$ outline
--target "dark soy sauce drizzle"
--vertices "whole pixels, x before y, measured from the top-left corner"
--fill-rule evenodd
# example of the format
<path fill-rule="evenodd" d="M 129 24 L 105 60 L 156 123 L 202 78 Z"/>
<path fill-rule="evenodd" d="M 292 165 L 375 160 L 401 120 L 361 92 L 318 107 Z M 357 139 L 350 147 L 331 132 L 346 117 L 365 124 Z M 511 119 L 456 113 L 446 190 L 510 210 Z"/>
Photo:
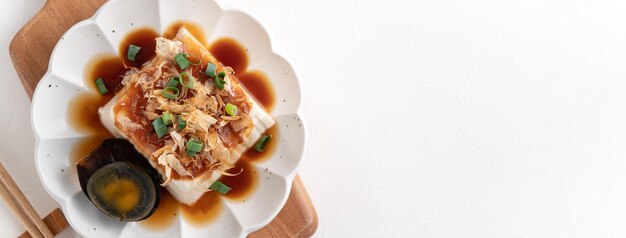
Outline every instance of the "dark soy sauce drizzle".
<path fill-rule="evenodd" d="M 247 70 L 249 63 L 249 61 L 246 48 L 245 48 L 235 40 L 231 38 L 221 38 L 210 45 L 208 49 L 217 59 L 225 65 L 231 67 L 235 72 L 235 74 L 239 81 L 250 94 L 264 107 L 267 112 L 271 112 L 274 106 L 275 98 L 274 91 L 270 81 L 262 71 L 256 70 Z"/>
<path fill-rule="evenodd" d="M 258 178 L 259 176 L 250 161 L 243 159 L 239 159 L 236 163 L 234 167 L 227 171 L 227 172 L 235 174 L 241 172 L 238 176 L 221 176 L 219 180 L 223 183 L 227 185 L 233 189 L 224 197 L 238 201 L 243 201 L 254 191 L 258 184 Z"/>
<path fill-rule="evenodd" d="M 115 92 L 122 90 L 123 86 L 121 83 L 123 76 L 128 69 L 125 65 L 123 59 L 117 56 L 110 55 L 108 56 L 101 56 L 92 61 L 87 72 L 88 72 L 85 79 L 85 83 L 93 93 L 99 95 L 98 91 L 96 87 L 95 82 L 100 76 L 103 80 L 109 91 L 105 96 L 103 100 L 106 100 L 105 105 Z"/>
<path fill-rule="evenodd" d="M 276 149 L 279 139 L 279 135 L 278 126 L 274 125 L 266 131 L 263 135 L 270 135 L 271 137 L 270 141 L 266 144 L 263 151 L 261 152 L 256 151 L 253 147 L 247 149 L 242 155 L 241 159 L 256 163 L 264 161 L 270 157 L 269 155 L 273 155 Z"/>
<path fill-rule="evenodd" d="M 132 32 L 121 42 L 119 51 L 121 55 L 120 56 L 123 60 L 125 67 L 134 67 L 138 68 L 151 60 L 156 55 L 155 51 L 156 47 L 156 43 L 155 39 L 158 37 L 158 33 L 153 30 L 149 28 L 142 28 Z M 135 61 L 131 61 L 127 58 L 128 48 L 131 44 L 142 47 L 136 56 Z"/>
<path fill-rule="evenodd" d="M 206 44 L 206 38 L 204 33 L 201 27 L 196 24 L 190 22 L 182 21 L 178 21 L 171 24 L 171 25 L 167 27 L 162 36 L 168 39 L 174 39 L 180 27 L 184 26 L 200 43 L 205 44 Z"/>
<path fill-rule="evenodd" d="M 249 93 L 251 95 L 262 105 L 267 112 L 271 112 L 273 110 L 275 103 L 275 97 L 271 83 L 267 77 L 262 71 L 256 70 L 246 71 L 241 74 L 238 74 L 237 77 L 239 81 Z"/>
<path fill-rule="evenodd" d="M 194 204 L 190 206 L 183 204 L 180 205 L 181 210 L 185 220 L 194 225 L 199 226 L 205 225 L 210 223 L 216 219 L 222 211 L 223 203 L 221 200 L 221 195 L 215 192 L 208 192 L 203 194 L 199 200 Z"/>
<path fill-rule="evenodd" d="M 152 230 L 163 230 L 169 228 L 171 224 L 173 224 L 179 214 L 179 203 L 175 199 L 166 189 L 162 189 L 161 197 L 159 205 L 156 211 L 148 218 L 140 222 L 141 225 Z"/>
<path fill-rule="evenodd" d="M 210 45 L 208 49 L 215 57 L 219 61 L 224 65 L 231 67 L 237 75 L 242 73 L 246 71 L 249 63 L 247 51 L 244 47 L 235 40 L 231 38 L 221 38 L 216 41 Z"/>
<path fill-rule="evenodd" d="M 102 77 L 107 88 L 111 88 L 114 91 L 122 88 L 118 86 L 122 80 L 117 76 L 125 71 L 121 62 L 117 57 L 109 56 L 102 56 L 90 63 L 87 75 L 85 77 L 85 83 L 89 91 L 79 93 L 74 96 L 71 101 L 67 111 L 68 119 L 68 124 L 75 129 L 88 135 L 76 143 L 73 147 L 70 153 L 70 158 L 73 162 L 77 162 L 86 156 L 100 144 L 104 139 L 113 137 L 101 123 L 98 113 L 98 108 L 105 105 L 112 97 L 113 93 L 102 95 L 98 94 L 95 84 L 95 79 Z"/>

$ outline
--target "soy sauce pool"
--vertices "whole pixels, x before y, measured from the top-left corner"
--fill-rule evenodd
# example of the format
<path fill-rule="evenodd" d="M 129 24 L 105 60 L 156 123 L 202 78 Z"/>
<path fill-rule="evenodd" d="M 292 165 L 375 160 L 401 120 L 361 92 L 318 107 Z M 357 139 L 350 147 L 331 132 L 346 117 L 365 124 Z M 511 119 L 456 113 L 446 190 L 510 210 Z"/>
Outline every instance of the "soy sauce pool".
<path fill-rule="evenodd" d="M 179 203 L 175 199 L 166 189 L 162 189 L 161 196 L 158 208 L 150 217 L 145 220 L 139 222 L 139 224 L 143 226 L 152 230 L 165 230 L 175 223 L 174 222 L 179 215 L 180 217 Z"/>
<path fill-rule="evenodd" d="M 197 226 L 201 226 L 212 223 L 222 212 L 223 208 L 223 203 L 221 195 L 215 192 L 207 192 L 201 196 L 199 200 L 194 204 L 190 206 L 183 204 L 180 205 L 182 214 L 186 221 L 193 225 Z"/>
<path fill-rule="evenodd" d="M 249 148 L 242 154 L 241 159 L 255 163 L 263 162 L 268 159 L 270 155 L 274 154 L 278 144 L 279 140 L 279 133 L 278 128 L 280 127 L 276 124 L 270 128 L 262 134 L 262 136 L 267 135 L 271 138 L 267 143 L 264 148 L 264 150 L 260 152 L 255 150 L 254 146 Z"/>
<path fill-rule="evenodd" d="M 128 69 L 125 65 L 123 60 L 119 56 L 109 55 L 100 55 L 90 62 L 88 68 L 85 78 L 85 85 L 87 85 L 91 92 L 98 94 L 95 82 L 98 78 L 102 78 L 106 86 L 109 91 L 106 95 L 106 101 L 112 97 L 112 95 L 123 88 L 121 82 L 125 73 Z"/>
<path fill-rule="evenodd" d="M 151 60 L 155 57 L 156 43 L 155 39 L 158 37 L 158 33 L 153 30 L 149 28 L 141 28 L 128 34 L 121 43 L 119 49 L 120 57 L 123 61 L 126 68 L 133 67 L 138 68 Z M 133 62 L 127 56 L 130 44 L 141 47 Z"/>
<path fill-rule="evenodd" d="M 262 71 L 256 70 L 246 71 L 241 74 L 237 75 L 238 80 L 243 84 L 245 89 L 259 102 L 268 113 L 272 111 L 274 107 L 275 103 L 275 97 L 273 89 L 271 83 L 266 75 Z"/>
<path fill-rule="evenodd" d="M 74 96 L 68 107 L 68 124 L 75 129 L 85 134 L 86 136 L 75 143 L 70 152 L 70 160 L 73 162 L 77 162 L 89 154 L 93 150 L 97 148 L 106 138 L 114 138 L 107 129 L 101 124 L 97 109 L 104 105 L 109 101 L 111 97 L 106 95 L 99 95 L 98 93 L 88 92 L 81 92 Z"/>
<path fill-rule="evenodd" d="M 233 69 L 238 80 L 244 87 L 264 108 L 267 112 L 271 112 L 275 103 L 275 94 L 271 82 L 265 73 L 259 70 L 248 70 L 249 61 L 248 50 L 242 45 L 232 38 L 222 38 L 217 40 L 209 46 L 209 50 L 215 57 L 219 61 Z"/>
<path fill-rule="evenodd" d="M 159 34 L 148 28 L 141 28 L 128 34 L 120 43 L 119 56 L 111 55 L 99 55 L 88 63 L 86 75 L 84 77 L 84 82 L 87 87 L 88 91 L 79 93 L 71 100 L 68 109 L 68 123 L 75 129 L 86 134 L 86 136 L 75 144 L 70 153 L 71 160 L 77 162 L 86 156 L 94 149 L 105 139 L 113 137 L 102 124 L 99 117 L 98 109 L 108 103 L 115 93 L 123 88 L 122 81 L 124 75 L 130 67 L 139 67 L 153 58 L 156 46 L 155 39 Z M 128 47 L 131 43 L 141 47 L 135 61 L 128 60 L 126 56 Z M 109 92 L 101 95 L 98 91 L 94 82 L 101 77 Z"/>
<path fill-rule="evenodd" d="M 208 50 L 212 54 L 224 65 L 231 67 L 237 75 L 242 73 L 246 71 L 248 67 L 249 61 L 247 51 L 248 50 L 235 40 L 231 38 L 222 38 L 217 40 L 209 46 Z"/>
<path fill-rule="evenodd" d="M 236 162 L 235 167 L 227 171 L 227 172 L 235 174 L 241 172 L 241 173 L 236 176 L 221 176 L 219 180 L 220 181 L 230 187 L 231 187 L 231 191 L 224 196 L 227 198 L 237 201 L 243 201 L 251 195 L 257 187 L 259 181 L 259 175 L 249 160 L 241 159 Z"/>
<path fill-rule="evenodd" d="M 169 25 L 164 32 L 162 36 L 168 39 L 174 39 L 179 29 L 184 26 L 201 44 L 206 45 L 206 38 L 204 33 L 201 27 L 198 25 L 194 23 L 186 21 L 178 21 Z"/>
<path fill-rule="evenodd" d="M 72 100 L 68 110 L 69 122 L 74 128 L 89 135 L 76 143 L 72 149 L 71 156 L 74 162 L 80 160 L 99 145 L 104 139 L 113 137 L 100 122 L 97 109 L 105 105 L 122 86 L 121 82 L 126 71 L 132 67 L 140 67 L 154 57 L 154 50 L 156 46 L 154 40 L 158 35 L 155 31 L 145 28 L 141 28 L 128 34 L 121 42 L 119 48 L 120 55 L 97 56 L 89 65 L 84 79 L 88 90 L 77 94 Z M 190 206 L 178 202 L 164 188 L 159 208 L 149 219 L 142 221 L 141 225 L 153 230 L 161 230 L 170 227 L 179 216 L 183 216 L 190 223 L 196 225 L 203 225 L 214 221 L 222 212 L 224 199 L 243 202 L 255 191 L 258 186 L 260 176 L 253 165 L 264 160 L 273 153 L 278 142 L 278 126 L 274 126 L 265 133 L 273 136 L 262 153 L 249 149 L 229 172 L 236 173 L 243 168 L 242 172 L 239 176 L 229 177 L 223 176 L 220 180 L 234 189 L 228 194 L 223 196 L 213 192 L 205 193 L 199 201 Z M 251 96 L 255 98 L 269 113 L 274 106 L 275 97 L 271 82 L 263 72 L 256 70 L 248 70 L 249 59 L 245 47 L 233 39 L 229 38 L 223 38 L 215 41 L 208 49 L 226 65 L 234 68 L 239 81 Z M 176 32 L 181 26 L 185 27 L 206 46 L 206 38 L 200 27 L 192 23 L 182 21 L 174 23 L 162 34 L 167 38 L 173 38 Z M 130 61 L 125 57 L 130 43 L 142 47 L 135 61 Z M 110 92 L 104 95 L 99 94 L 95 85 L 95 80 L 101 76 Z"/>

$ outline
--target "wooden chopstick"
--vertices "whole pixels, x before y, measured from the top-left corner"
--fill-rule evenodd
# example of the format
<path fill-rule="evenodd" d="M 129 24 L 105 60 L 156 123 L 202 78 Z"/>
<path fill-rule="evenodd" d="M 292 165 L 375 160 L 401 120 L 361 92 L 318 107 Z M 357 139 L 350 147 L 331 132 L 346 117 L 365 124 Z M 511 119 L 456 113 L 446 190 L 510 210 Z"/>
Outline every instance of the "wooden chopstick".
<path fill-rule="evenodd" d="M 27 199 L 1 163 L 0 164 L 0 186 L 2 188 L 0 192 L 19 219 L 34 237 L 52 238 L 54 236 L 50 230 L 45 224 Z M 33 228 L 34 225 L 37 232 L 31 231 Z M 19 212 L 15 211 L 19 210 Z"/>
<path fill-rule="evenodd" d="M 57 235 L 62 232 L 69 227 L 69 224 L 62 212 L 59 208 L 56 208 L 45 217 L 43 219 L 44 223 L 48 226 L 54 235 Z M 28 231 L 23 232 L 18 238 L 30 238 L 32 237 Z"/>
<path fill-rule="evenodd" d="M 20 222 L 26 229 L 29 234 L 33 237 L 43 237 L 37 228 L 35 224 L 31 222 L 29 218 L 19 206 L 19 205 L 11 195 L 8 191 L 5 186 L 0 184 L 0 195 L 4 198 L 7 203 L 9 207 L 17 217 Z"/>

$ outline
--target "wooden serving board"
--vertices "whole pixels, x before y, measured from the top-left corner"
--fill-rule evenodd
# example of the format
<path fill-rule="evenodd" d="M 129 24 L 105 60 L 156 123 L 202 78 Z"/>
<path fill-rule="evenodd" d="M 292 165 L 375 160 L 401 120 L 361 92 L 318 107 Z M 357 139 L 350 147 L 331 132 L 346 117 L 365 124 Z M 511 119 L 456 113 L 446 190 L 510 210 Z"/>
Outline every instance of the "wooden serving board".
<path fill-rule="evenodd" d="M 31 99 L 38 82 L 47 70 L 49 60 L 52 50 L 64 32 L 76 23 L 92 16 L 95 12 L 107 0 L 48 0 L 41 10 L 18 32 L 11 42 L 9 50 L 14 66 L 27 93 Z M 249 235 L 249 237 L 267 238 L 272 237 L 309 237 L 316 231 L 318 222 L 315 210 L 300 178 L 296 176 L 292 186 L 291 193 L 284 207 L 273 221 L 265 227 Z M 46 222 L 56 234 L 69 226 L 57 208 L 46 218 Z"/>

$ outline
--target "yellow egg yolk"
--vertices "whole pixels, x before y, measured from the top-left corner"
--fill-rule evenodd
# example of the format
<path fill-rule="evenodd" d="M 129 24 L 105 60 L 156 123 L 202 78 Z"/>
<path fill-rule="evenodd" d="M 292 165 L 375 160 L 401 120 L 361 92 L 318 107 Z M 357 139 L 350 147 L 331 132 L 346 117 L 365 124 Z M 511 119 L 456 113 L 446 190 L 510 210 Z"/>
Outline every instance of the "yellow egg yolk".
<path fill-rule="evenodd" d="M 114 181 L 103 186 L 98 193 L 100 193 L 102 200 L 117 210 L 124 213 L 128 212 L 134 209 L 139 204 L 140 198 L 140 193 L 139 188 L 136 183 L 129 179 L 123 178 L 119 178 Z"/>

